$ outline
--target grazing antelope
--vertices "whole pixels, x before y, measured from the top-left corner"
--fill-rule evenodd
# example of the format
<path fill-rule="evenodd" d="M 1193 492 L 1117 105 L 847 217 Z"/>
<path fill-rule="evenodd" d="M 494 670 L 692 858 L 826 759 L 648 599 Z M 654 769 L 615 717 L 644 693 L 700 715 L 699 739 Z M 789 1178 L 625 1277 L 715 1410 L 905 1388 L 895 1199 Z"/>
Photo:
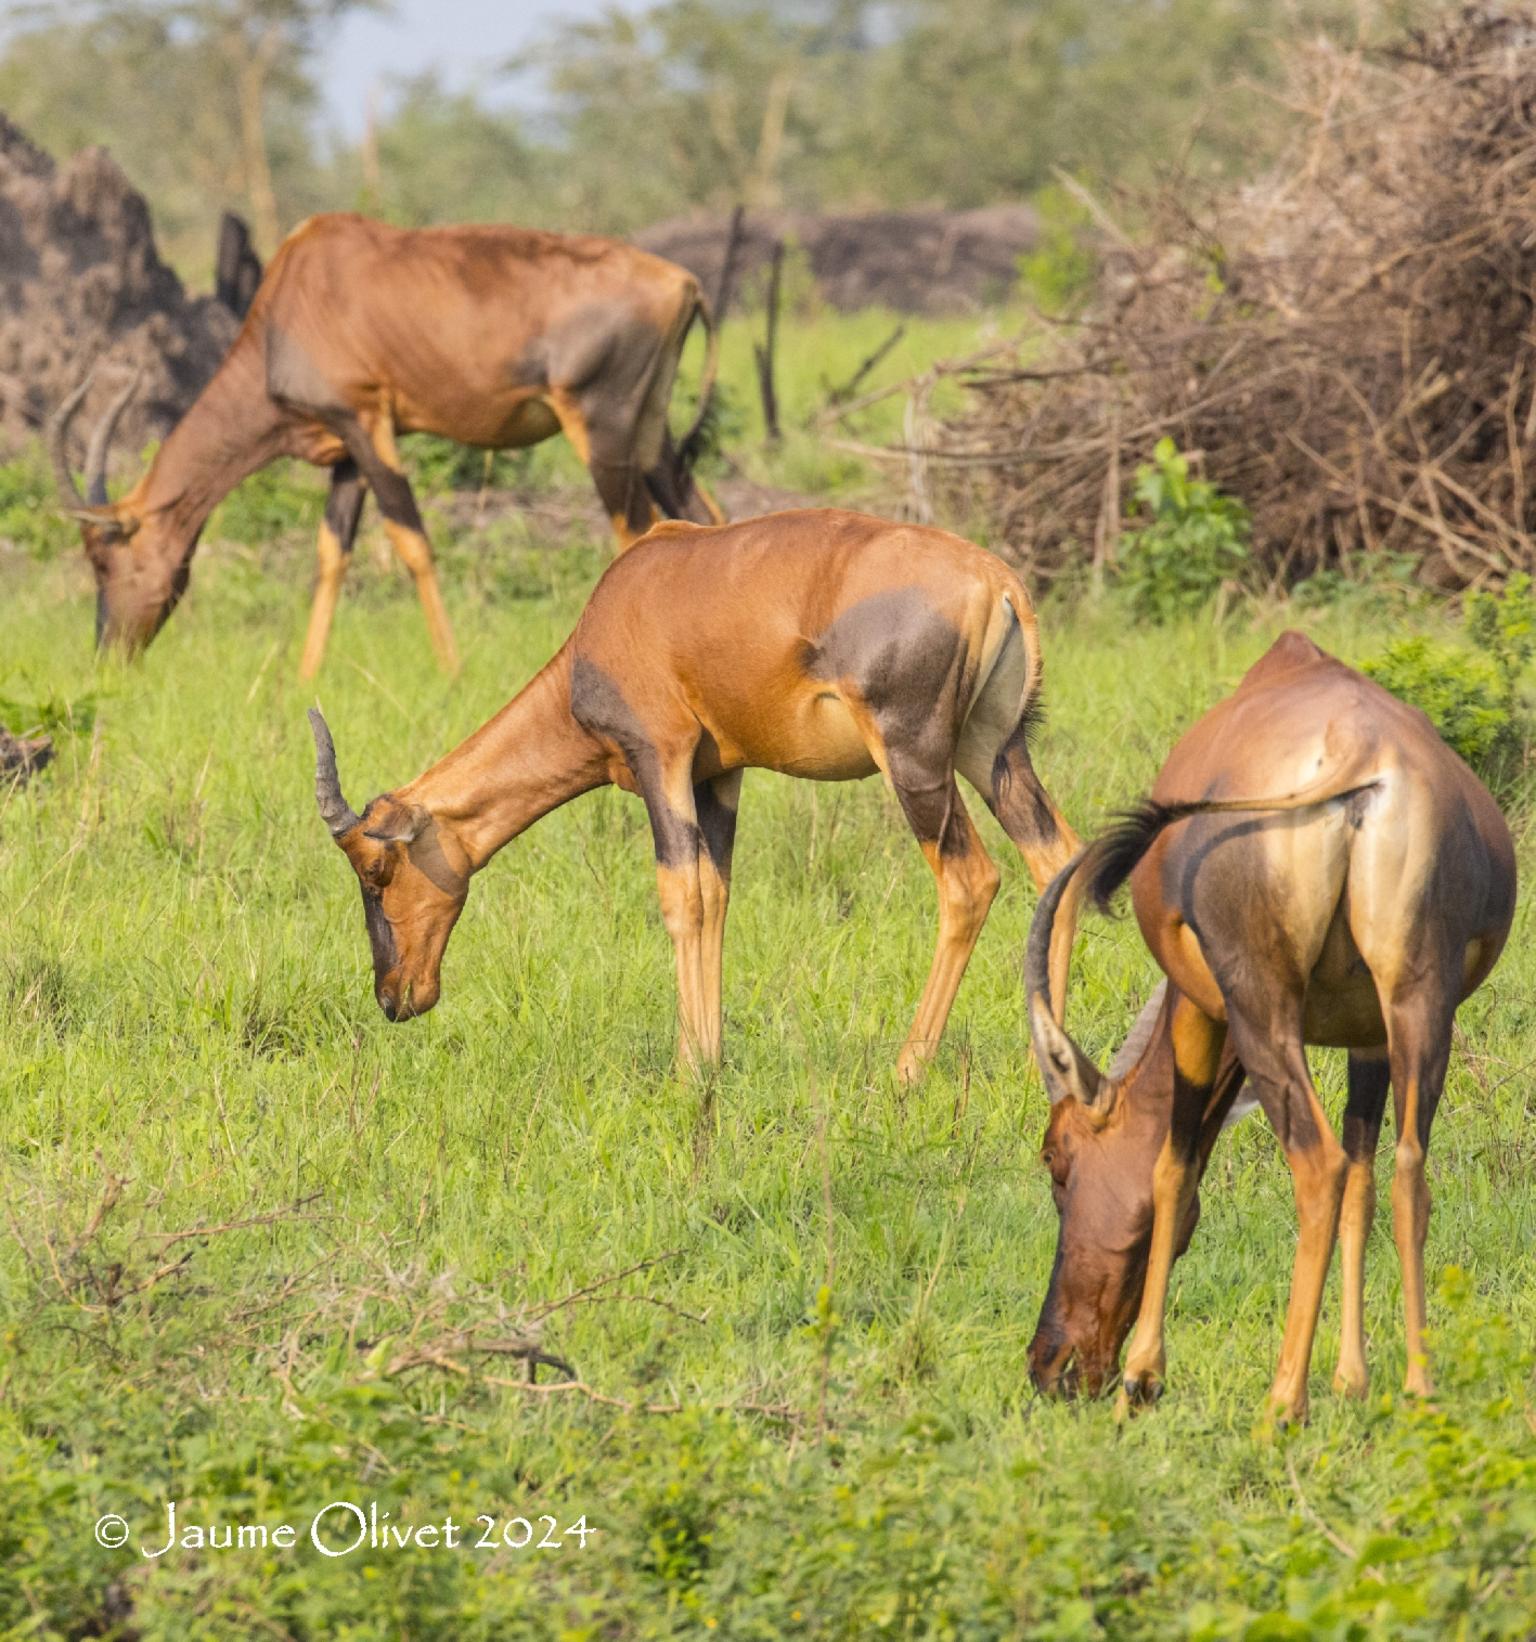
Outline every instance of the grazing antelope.
<path fill-rule="evenodd" d="M 565 646 L 502 711 L 418 779 L 354 812 L 342 797 L 330 733 L 314 711 L 319 811 L 360 879 L 380 1007 L 392 1022 L 421 1014 L 438 1001 L 442 955 L 474 874 L 510 840 L 558 805 L 609 782 L 642 797 L 651 821 L 662 915 L 675 949 L 681 1060 L 712 1064 L 721 1050 L 721 955 L 742 771 L 749 765 L 822 781 L 885 774 L 936 878 L 939 897 L 938 949 L 898 1069 L 911 1080 L 934 1051 L 1000 879 L 955 786 L 957 769 L 976 788 L 1024 857 L 1039 889 L 1071 856 L 1077 842 L 1034 774 L 1026 738 L 1042 670 L 1033 608 L 1019 580 L 995 557 L 948 533 L 835 510 L 805 510 L 711 528 L 665 522 L 606 570 Z"/>
<path fill-rule="evenodd" d="M 1246 1077 L 1277 1133 L 1292 1171 L 1300 1230 L 1284 1336 L 1268 1406 L 1280 1419 L 1305 1419 L 1312 1343 L 1335 1236 L 1342 1240 L 1343 1328 L 1335 1389 L 1362 1396 L 1367 1388 L 1363 1318 L 1364 1250 L 1374 1210 L 1373 1160 L 1390 1082 L 1398 1131 L 1392 1224 L 1403 1275 L 1409 1392 L 1425 1394 L 1423 1250 L 1430 1207 L 1424 1172 L 1430 1129 L 1445 1078 L 1455 1009 L 1488 975 L 1506 940 L 1515 902 L 1515 864 L 1509 831 L 1492 797 L 1417 711 L 1291 631 L 1176 746 L 1145 804 L 1091 847 L 1041 898 L 1030 933 L 1026 971 L 1034 1047 L 1052 1104 L 1043 1150 L 1060 1219 L 1057 1259 L 1028 1358 L 1037 1386 L 1099 1392 L 1136 1318 L 1121 1394 L 1128 1403 L 1155 1399 L 1164 1378 L 1163 1324 L 1170 1269 L 1195 1230 L 1200 1176 Z M 1065 968 L 1077 900 L 1086 887 L 1101 907 L 1128 875 L 1141 934 L 1166 976 L 1106 1076 L 1093 1067 L 1065 1031 L 1054 977 Z M 1316 1096 L 1304 1052 L 1307 1043 L 1349 1049 L 1348 1092 L 1341 1147 Z"/>
<path fill-rule="evenodd" d="M 245 477 L 283 455 L 331 469 L 330 493 L 318 539 L 319 572 L 300 669 L 309 678 L 320 666 L 367 490 L 374 491 L 392 544 L 414 578 L 436 653 L 449 670 L 458 662 L 424 526 L 398 454 L 396 435 L 424 431 L 488 449 L 525 447 L 562 431 L 591 473 L 622 550 L 664 513 L 719 519 L 690 476 L 716 373 L 716 336 L 697 281 L 686 270 L 619 242 L 490 225 L 400 230 L 352 214 L 314 216 L 288 236 L 264 276 L 231 350 L 202 394 L 166 439 L 145 476 L 116 503 L 107 499 L 104 468 L 118 401 L 89 442 L 87 494 L 76 488 L 66 452 L 67 430 L 86 386 L 67 399 L 51 421 L 50 438 L 61 501 L 79 519 L 98 586 L 97 641 L 136 651 L 151 641 L 184 591 L 199 534 L 215 505 Z M 696 317 L 707 327 L 709 343 L 698 415 L 679 448 L 671 443 L 665 414 L 684 340 Z"/>

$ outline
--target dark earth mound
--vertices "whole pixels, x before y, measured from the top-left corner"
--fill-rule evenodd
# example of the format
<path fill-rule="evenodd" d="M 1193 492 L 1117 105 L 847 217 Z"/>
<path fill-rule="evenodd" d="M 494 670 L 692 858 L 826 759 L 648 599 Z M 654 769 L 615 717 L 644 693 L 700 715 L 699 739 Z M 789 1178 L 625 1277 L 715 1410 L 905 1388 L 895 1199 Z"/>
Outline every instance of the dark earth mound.
<path fill-rule="evenodd" d="M 10 451 L 38 432 L 52 410 L 96 363 L 97 380 L 76 423 L 81 441 L 134 367 L 141 371 L 139 390 L 119 427 L 118 449 L 131 451 L 166 433 L 209 379 L 233 339 L 238 323 L 213 297 L 189 298 L 177 276 L 157 255 L 147 204 L 104 148 L 87 148 L 61 166 L 0 114 L 0 447 Z"/>
<path fill-rule="evenodd" d="M 822 299 L 846 311 L 879 304 L 902 312 L 934 314 L 971 312 L 1006 299 L 1018 280 L 1018 257 L 1033 248 L 1038 236 L 1038 218 L 1028 206 L 1008 205 L 965 211 L 929 208 L 859 214 L 746 213 L 733 286 L 738 293 L 755 289 L 777 239 L 804 251 Z M 633 236 L 635 244 L 692 270 L 709 292 L 716 290 L 730 226 L 724 218 L 683 218 L 657 224 Z"/>

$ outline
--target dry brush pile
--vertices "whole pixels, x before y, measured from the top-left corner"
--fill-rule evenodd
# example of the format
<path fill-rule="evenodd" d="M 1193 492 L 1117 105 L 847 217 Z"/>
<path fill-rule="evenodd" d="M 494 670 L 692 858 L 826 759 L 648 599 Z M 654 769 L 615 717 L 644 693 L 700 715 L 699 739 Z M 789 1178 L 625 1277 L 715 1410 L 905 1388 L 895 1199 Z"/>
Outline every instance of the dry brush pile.
<path fill-rule="evenodd" d="M 1536 282 L 1536 11 L 1472 7 L 1387 51 L 1365 52 L 1318 41 L 1296 50 L 1287 97 L 1299 129 L 1286 161 L 1265 179 L 1202 205 L 1175 188 L 1147 203 L 1148 231 L 1133 240 L 1100 214 L 1113 242 L 1091 302 L 1027 368 L 994 368 L 969 376 L 976 407 L 935 435 L 929 467 L 958 509 L 981 510 L 1029 571 L 1043 579 L 1114 557 L 1130 476 L 1164 435 L 1195 456 L 1207 477 L 1251 509 L 1255 565 L 1267 579 L 1287 583 L 1364 554 L 1412 554 L 1426 583 L 1454 589 L 1536 568 L 1536 361 L 1532 354 Z"/>

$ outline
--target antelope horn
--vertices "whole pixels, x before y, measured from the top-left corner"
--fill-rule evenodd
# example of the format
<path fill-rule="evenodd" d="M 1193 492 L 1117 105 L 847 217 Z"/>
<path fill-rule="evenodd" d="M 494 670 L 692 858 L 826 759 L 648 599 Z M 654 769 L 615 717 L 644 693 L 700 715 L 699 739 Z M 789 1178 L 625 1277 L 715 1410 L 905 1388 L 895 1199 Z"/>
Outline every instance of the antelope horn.
<path fill-rule="evenodd" d="M 67 446 L 68 429 L 94 379 L 95 369 L 93 364 L 79 384 L 59 405 L 48 420 L 46 429 L 47 439 L 59 500 L 66 510 L 84 509 L 88 506 L 85 496 L 80 492 L 69 461 Z"/>
<path fill-rule="evenodd" d="M 89 504 L 95 506 L 107 505 L 110 499 L 106 487 L 106 468 L 111 442 L 121 415 L 136 394 L 141 380 L 142 370 L 135 369 L 126 385 L 110 405 L 92 435 L 88 449 L 86 463 L 87 495 Z"/>
<path fill-rule="evenodd" d="M 1026 950 L 1025 983 L 1029 1006 L 1032 1044 L 1052 1105 L 1070 1095 L 1091 1108 L 1104 1084 L 1104 1077 L 1074 1041 L 1059 1018 L 1064 1012 L 1064 998 L 1058 1011 L 1053 1012 L 1051 994 L 1052 952 L 1059 908 L 1065 899 L 1074 912 L 1082 894 L 1082 880 L 1092 865 L 1091 857 L 1081 854 L 1057 875 L 1041 896 L 1032 921 Z M 1069 935 L 1069 925 L 1075 930 L 1075 917 L 1070 915 L 1061 932 Z"/>
<path fill-rule="evenodd" d="M 333 838 L 337 838 L 359 824 L 360 819 L 345 801 L 340 788 L 334 743 L 323 715 L 318 709 L 310 708 L 308 714 L 316 749 L 316 775 L 315 786 L 318 809 Z"/>
<path fill-rule="evenodd" d="M 1153 989 L 1120 1049 L 1111 1063 L 1107 1075 L 1111 1081 L 1126 1076 L 1138 1063 L 1151 1041 L 1166 998 L 1168 982 L 1165 976 Z"/>

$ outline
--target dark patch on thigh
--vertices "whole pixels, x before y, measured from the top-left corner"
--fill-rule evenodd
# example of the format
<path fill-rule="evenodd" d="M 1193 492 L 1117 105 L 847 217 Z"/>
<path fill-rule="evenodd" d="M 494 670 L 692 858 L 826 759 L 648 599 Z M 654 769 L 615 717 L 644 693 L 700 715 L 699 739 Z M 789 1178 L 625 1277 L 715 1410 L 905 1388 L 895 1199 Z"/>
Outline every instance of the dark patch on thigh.
<path fill-rule="evenodd" d="M 571 713 L 576 722 L 593 734 L 619 748 L 634 778 L 650 817 L 658 865 L 676 867 L 697 859 L 700 846 L 700 826 L 674 810 L 664 796 L 660 757 L 650 732 L 633 710 L 615 681 L 602 669 L 583 657 L 573 660 L 571 679 Z"/>
<path fill-rule="evenodd" d="M 637 421 L 649 391 L 663 338 L 652 324 L 622 307 L 588 306 L 559 326 L 545 342 L 546 373 L 550 384 L 574 395 L 594 437 L 618 435 Z"/>
<path fill-rule="evenodd" d="M 921 588 L 911 587 L 871 595 L 848 608 L 814 641 L 806 645 L 802 662 L 811 678 L 852 684 L 872 717 L 885 744 L 895 785 L 935 784 L 952 769 L 955 744 L 974 674 L 961 632 L 935 608 Z M 919 780 L 904 783 L 902 765 Z"/>

